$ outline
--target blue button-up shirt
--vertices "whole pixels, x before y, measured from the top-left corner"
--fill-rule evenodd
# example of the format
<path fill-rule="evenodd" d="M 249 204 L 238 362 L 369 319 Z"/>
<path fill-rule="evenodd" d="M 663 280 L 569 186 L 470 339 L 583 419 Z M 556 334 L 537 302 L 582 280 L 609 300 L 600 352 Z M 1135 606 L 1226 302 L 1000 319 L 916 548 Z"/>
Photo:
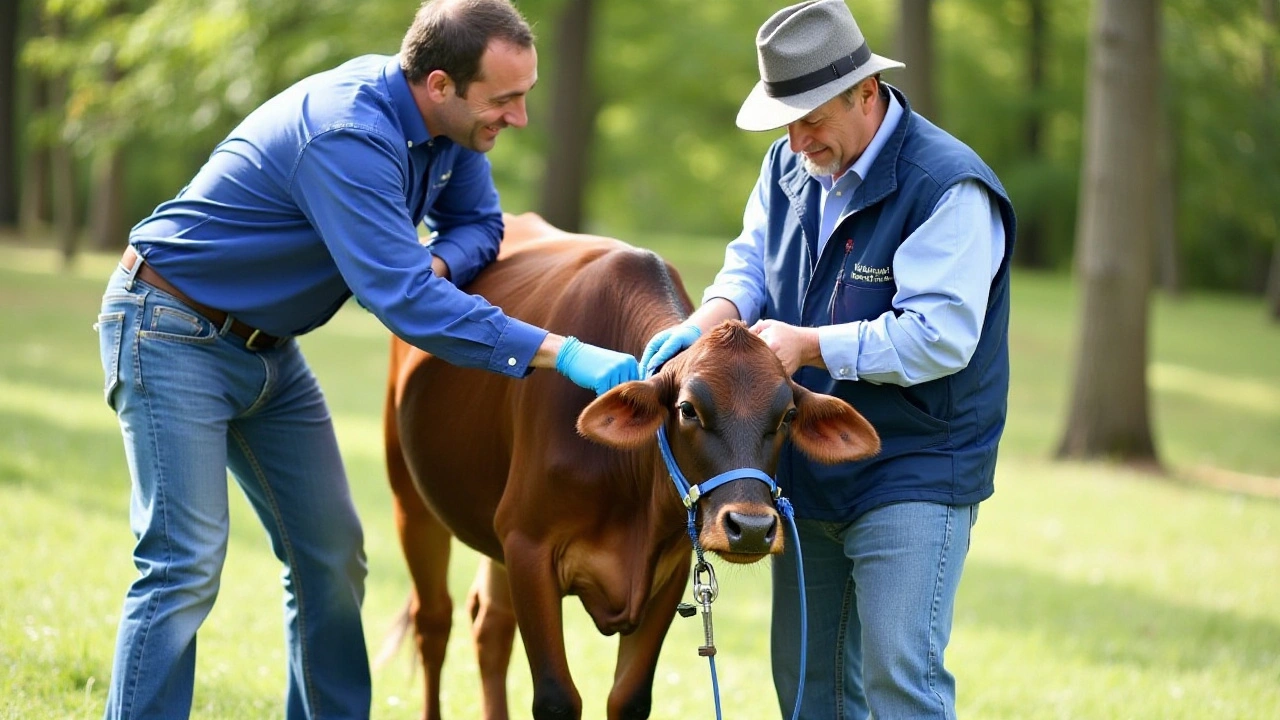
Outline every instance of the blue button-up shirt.
<path fill-rule="evenodd" d="M 504 227 L 487 157 L 440 136 L 432 138 L 396 58 L 364 56 L 299 82 L 250 114 L 216 149 L 189 185 L 133 229 L 130 241 L 159 273 L 195 300 L 227 312 L 271 335 L 298 335 L 324 324 L 352 294 L 399 337 L 452 363 L 523 376 L 547 332 L 510 317 L 481 298 L 457 290 L 496 257 Z M 453 282 L 436 277 L 430 268 L 433 253 L 448 263 Z M 424 222 L 438 234 L 429 246 L 422 245 L 416 228 Z"/>
<path fill-rule="evenodd" d="M 898 286 L 892 302 L 896 312 L 887 312 L 872 320 L 831 325 L 818 328 L 821 355 L 834 379 L 912 385 L 949 375 L 966 367 L 978 344 L 991 286 L 1004 255 L 1005 232 L 998 204 L 977 180 L 959 182 L 942 195 L 929 218 L 901 243 L 893 259 L 893 275 Z M 734 303 L 744 321 L 752 324 L 760 317 L 766 298 L 763 250 L 768 214 L 763 172 L 744 209 L 744 232 L 727 247 L 724 266 L 704 293 L 703 302 L 718 296 Z M 847 203 L 904 115 L 903 107 L 890 92 L 887 115 L 867 148 L 841 178 L 816 177 L 822 188 L 819 247 L 821 253 L 835 227 L 848 216 Z"/>

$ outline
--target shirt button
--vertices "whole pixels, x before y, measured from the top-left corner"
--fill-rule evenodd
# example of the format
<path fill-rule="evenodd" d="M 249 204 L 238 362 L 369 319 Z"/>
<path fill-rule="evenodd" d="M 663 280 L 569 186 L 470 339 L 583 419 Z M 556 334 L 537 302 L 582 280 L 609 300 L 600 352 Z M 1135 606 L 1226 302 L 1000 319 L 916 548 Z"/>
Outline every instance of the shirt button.
<path fill-rule="evenodd" d="M 408 140 L 410 141 L 407 141 L 407 145 L 410 149 L 411 148 L 414 146 L 414 142 L 412 140 Z"/>
<path fill-rule="evenodd" d="M 848 377 L 850 374 L 850 368 L 846 367 L 839 368 L 839 373 L 841 377 Z"/>
<path fill-rule="evenodd" d="M 842 191 L 838 191 L 835 193 L 838 197 L 842 196 Z"/>
<path fill-rule="evenodd" d="M 517 359 L 513 357 L 509 357 L 507 362 L 508 366 L 515 366 L 517 363 Z"/>

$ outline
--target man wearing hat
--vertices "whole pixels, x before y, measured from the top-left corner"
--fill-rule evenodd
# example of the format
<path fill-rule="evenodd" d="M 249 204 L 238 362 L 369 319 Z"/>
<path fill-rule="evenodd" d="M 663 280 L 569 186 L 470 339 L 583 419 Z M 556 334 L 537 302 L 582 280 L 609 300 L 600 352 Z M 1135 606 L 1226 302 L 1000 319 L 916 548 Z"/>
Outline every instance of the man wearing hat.
<path fill-rule="evenodd" d="M 979 503 L 992 494 L 997 445 L 1005 422 L 1008 381 L 1009 265 L 1016 227 L 1012 207 L 997 177 L 970 148 L 912 111 L 905 95 L 880 81 L 880 72 L 904 65 L 871 52 L 844 0 L 816 0 L 783 8 L 762 25 L 756 39 L 761 79 L 741 107 L 736 124 L 747 131 L 787 130 L 771 147 L 745 209 L 743 233 L 727 247 L 725 264 L 696 312 L 686 322 L 655 334 L 640 361 L 645 370 L 656 368 L 723 319 L 741 318 L 767 341 L 800 385 L 846 399 L 876 427 L 883 449 L 872 459 L 832 466 L 817 465 L 787 445 L 778 464 L 778 481 L 795 506 L 804 563 L 809 627 L 802 715 L 814 718 L 955 718 L 955 680 L 944 664 L 955 598 Z M 775 686 L 784 713 L 791 712 L 799 685 L 800 613 L 795 553 L 789 551 L 774 561 L 772 651 Z"/>

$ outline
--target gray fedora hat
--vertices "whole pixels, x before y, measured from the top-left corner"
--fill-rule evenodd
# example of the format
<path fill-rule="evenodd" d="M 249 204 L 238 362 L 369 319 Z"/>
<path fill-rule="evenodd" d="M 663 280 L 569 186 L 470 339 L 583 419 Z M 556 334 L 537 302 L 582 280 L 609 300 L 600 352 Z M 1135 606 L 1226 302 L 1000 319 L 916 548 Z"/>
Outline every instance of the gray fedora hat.
<path fill-rule="evenodd" d="M 794 122 L 863 79 L 887 69 L 902 68 L 905 64 L 872 53 L 844 0 L 810 0 L 781 9 L 760 27 L 756 39 L 759 68 L 761 78 L 742 105 L 736 119 L 738 127 L 750 131 L 774 130 Z"/>

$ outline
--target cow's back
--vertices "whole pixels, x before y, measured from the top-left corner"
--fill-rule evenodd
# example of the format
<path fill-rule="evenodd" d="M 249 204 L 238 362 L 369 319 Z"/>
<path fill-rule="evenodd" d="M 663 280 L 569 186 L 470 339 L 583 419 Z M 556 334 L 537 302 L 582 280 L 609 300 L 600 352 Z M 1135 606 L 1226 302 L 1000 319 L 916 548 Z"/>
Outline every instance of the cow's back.
<path fill-rule="evenodd" d="M 574 430 L 577 415 L 594 396 L 551 371 L 539 371 L 520 381 L 485 371 L 455 367 L 395 338 L 392 351 L 392 409 L 404 457 L 417 486 L 435 513 L 460 540 L 494 558 L 503 558 L 492 520 L 505 493 L 513 455 L 520 463 L 518 477 L 544 478 L 549 467 L 573 466 L 578 479 L 609 463 L 612 451 L 580 438 Z M 583 341 L 639 355 L 647 338 L 688 313 L 690 302 L 673 270 L 655 255 L 611 239 L 561 233 L 533 215 L 509 218 L 500 258 L 464 290 L 482 296 L 511 316 L 563 335 L 573 335 Z M 573 487 L 562 488 L 563 503 L 546 508 L 547 488 L 512 488 L 523 496 L 507 500 L 550 517 L 584 500 Z"/>

